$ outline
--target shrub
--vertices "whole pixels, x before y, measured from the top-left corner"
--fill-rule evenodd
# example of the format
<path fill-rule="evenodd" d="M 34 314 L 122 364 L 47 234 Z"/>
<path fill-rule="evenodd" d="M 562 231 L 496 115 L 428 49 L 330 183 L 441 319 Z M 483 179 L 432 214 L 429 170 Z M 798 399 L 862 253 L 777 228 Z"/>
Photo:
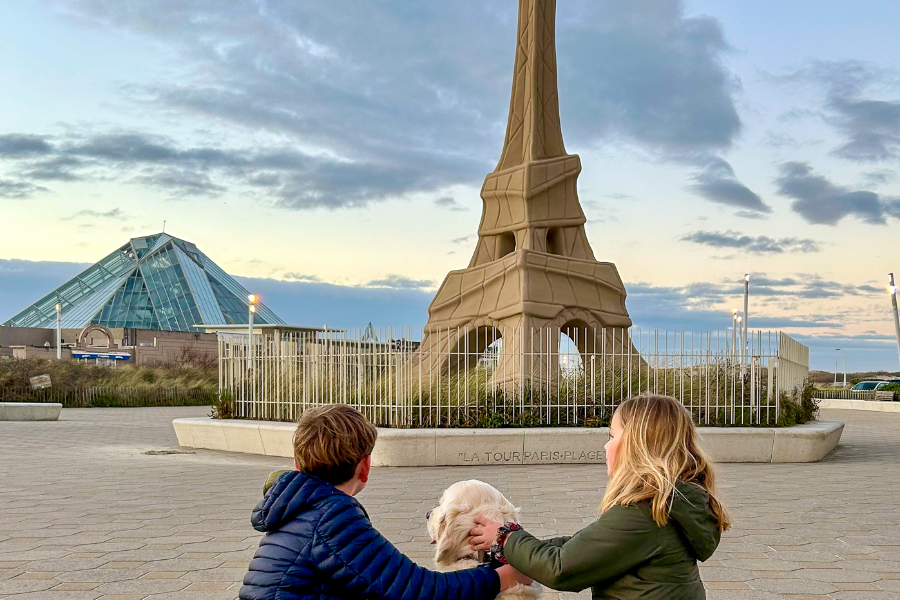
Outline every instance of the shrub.
<path fill-rule="evenodd" d="M 230 390 L 224 390 L 219 393 L 217 399 L 211 408 L 211 410 L 208 416 L 214 419 L 233 419 L 235 415 L 235 400 L 233 394 Z"/>
<path fill-rule="evenodd" d="M 803 424 L 816 419 L 819 410 L 817 402 L 813 397 L 814 386 L 808 383 L 801 390 L 795 391 L 789 395 L 783 392 L 780 403 L 780 412 L 777 423 L 778 427 L 786 427 Z"/>

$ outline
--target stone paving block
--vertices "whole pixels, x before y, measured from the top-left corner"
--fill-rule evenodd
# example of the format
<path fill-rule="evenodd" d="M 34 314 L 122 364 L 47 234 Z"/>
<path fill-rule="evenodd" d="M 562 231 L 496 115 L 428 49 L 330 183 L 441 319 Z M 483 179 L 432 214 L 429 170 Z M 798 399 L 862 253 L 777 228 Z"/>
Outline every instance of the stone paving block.
<path fill-rule="evenodd" d="M 192 571 L 185 573 L 181 578 L 187 581 L 198 582 L 230 582 L 241 581 L 247 570 L 248 563 L 241 563 L 241 567 L 231 568 L 221 568 Z"/>
<path fill-rule="evenodd" d="M 177 579 L 148 579 L 142 578 L 131 580 L 105 583 L 95 589 L 105 594 L 139 594 L 146 595 L 156 593 L 173 592 L 182 590 L 188 586 L 190 582 Z"/>
<path fill-rule="evenodd" d="M 101 584 L 94 582 L 89 583 L 61 583 L 50 589 L 53 591 L 90 591 L 100 586 Z"/>
<path fill-rule="evenodd" d="M 754 590 L 709 590 L 707 593 L 707 600 L 785 600 L 784 596 L 776 593 Z"/>
<path fill-rule="evenodd" d="M 751 589 L 747 582 L 739 581 L 706 581 L 704 584 L 708 590 L 747 590 Z"/>
<path fill-rule="evenodd" d="M 186 590 L 175 592 L 148 595 L 145 600 L 235 600 L 238 590 L 230 588 L 228 590 L 216 591 L 192 591 Z"/>
<path fill-rule="evenodd" d="M 139 578 L 147 572 L 150 568 L 140 569 L 110 569 L 105 568 L 86 571 L 79 571 L 60 573 L 57 579 L 63 582 L 92 582 L 101 583 L 117 581 L 125 581 Z"/>
<path fill-rule="evenodd" d="M 782 579 L 757 579 L 747 582 L 752 589 L 787 594 L 794 594 L 798 593 L 826 595 L 840 590 L 837 586 L 831 583 L 792 578 L 786 578 Z"/>
<path fill-rule="evenodd" d="M 4 597 L 4 600 L 95 600 L 101 597 L 101 594 L 95 591 L 59 591 L 47 590 L 44 591 L 16 594 Z"/>
<path fill-rule="evenodd" d="M 54 572 L 36 572 L 26 571 L 21 574 L 14 579 L 19 580 L 40 580 L 51 579 L 55 578 L 58 573 Z"/>
<path fill-rule="evenodd" d="M 211 591 L 218 591 L 227 590 L 233 584 L 230 582 L 207 582 L 199 582 L 193 583 L 184 590 L 188 592 Z"/>
<path fill-rule="evenodd" d="M 57 582 L 52 580 L 38 579 L 22 579 L 17 578 L 0 582 L 0 595 L 11 594 L 15 594 L 31 592 L 47 590 L 54 586 Z"/>

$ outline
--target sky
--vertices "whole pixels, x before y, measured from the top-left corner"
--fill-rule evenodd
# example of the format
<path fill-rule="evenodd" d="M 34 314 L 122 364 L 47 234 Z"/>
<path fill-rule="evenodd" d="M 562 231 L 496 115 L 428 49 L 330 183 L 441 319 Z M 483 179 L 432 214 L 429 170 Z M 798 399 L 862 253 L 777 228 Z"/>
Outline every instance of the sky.
<path fill-rule="evenodd" d="M 429 302 L 448 271 L 466 267 L 475 245 L 484 176 L 497 166 L 506 125 L 516 30 L 516 1 L 251 1 L 7 0 L 0 4 L 0 322 L 133 237 L 165 231 L 193 242 L 291 323 L 343 327 L 424 325 Z M 898 2 L 770 1 L 558 0 L 557 33 L 560 109 L 566 150 L 582 157 L 579 196 L 588 219 L 586 230 L 597 259 L 615 263 L 629 295 L 625 303 L 636 326 L 699 330 L 729 328 L 731 308 L 742 305 L 743 274 L 751 275 L 751 328 L 782 330 L 811 346 L 812 367 L 831 370 L 843 347 L 848 370 L 898 369 L 886 273 L 900 273 L 900 33 Z"/>

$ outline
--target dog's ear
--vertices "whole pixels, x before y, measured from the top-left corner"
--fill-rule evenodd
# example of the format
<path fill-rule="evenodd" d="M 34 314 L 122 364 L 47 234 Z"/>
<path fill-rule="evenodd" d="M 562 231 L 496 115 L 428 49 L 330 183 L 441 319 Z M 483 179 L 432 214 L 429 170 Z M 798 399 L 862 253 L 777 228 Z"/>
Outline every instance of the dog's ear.
<path fill-rule="evenodd" d="M 458 504 L 445 507 L 439 516 L 439 521 L 437 525 L 437 531 L 435 563 L 439 565 L 449 565 L 454 563 L 461 557 L 470 552 L 469 543 L 470 531 L 475 525 L 475 519 L 472 513 L 472 507 L 465 505 Z"/>

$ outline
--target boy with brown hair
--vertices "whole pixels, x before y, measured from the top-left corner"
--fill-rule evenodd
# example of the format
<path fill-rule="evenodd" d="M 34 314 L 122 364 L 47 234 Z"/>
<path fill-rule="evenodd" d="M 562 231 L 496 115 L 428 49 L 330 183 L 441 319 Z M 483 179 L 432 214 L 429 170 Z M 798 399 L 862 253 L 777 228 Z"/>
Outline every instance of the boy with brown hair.
<path fill-rule="evenodd" d="M 306 599 L 311 600 L 346 600 L 369 599 L 410 600 L 491 599 L 522 577 L 508 565 L 495 570 L 488 566 L 449 573 L 439 573 L 417 566 L 375 530 L 362 506 L 354 497 L 365 488 L 371 473 L 371 457 L 378 431 L 361 413 L 346 405 L 328 405 L 303 412 L 294 437 L 295 471 L 276 472 L 269 476 L 264 498 L 253 511 L 251 521 L 255 529 L 266 532 L 244 578 L 240 594 L 242 600 Z"/>

